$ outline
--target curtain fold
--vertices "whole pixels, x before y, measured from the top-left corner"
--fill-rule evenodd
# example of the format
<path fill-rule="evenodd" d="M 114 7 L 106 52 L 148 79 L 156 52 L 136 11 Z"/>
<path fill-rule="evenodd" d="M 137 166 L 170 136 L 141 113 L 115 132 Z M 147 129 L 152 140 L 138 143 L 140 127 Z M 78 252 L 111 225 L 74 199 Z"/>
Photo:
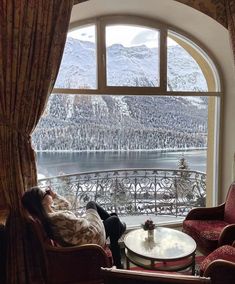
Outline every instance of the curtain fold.
<path fill-rule="evenodd" d="M 86 2 L 90 0 L 74 0 L 74 5 L 84 2 Z"/>
<path fill-rule="evenodd" d="M 228 21 L 228 28 L 230 36 L 232 49 L 233 50 L 234 60 L 234 67 L 235 65 L 235 1 L 233 0 L 225 0 L 227 21 Z"/>
<path fill-rule="evenodd" d="M 191 7 L 209 16 L 214 19 L 227 28 L 227 25 L 226 12 L 224 0 L 174 0 L 181 3 L 182 3 Z M 234 0 L 230 0 L 232 1 Z"/>
<path fill-rule="evenodd" d="M 7 225 L 8 237 L 8 268 L 7 283 L 43 283 L 42 279 L 37 282 L 31 278 L 33 272 L 28 266 L 25 241 L 23 242 L 24 223 L 22 218 L 21 199 L 22 194 L 27 188 L 37 184 L 37 178 L 35 156 L 31 143 L 31 134 L 36 126 L 43 112 L 46 102 L 55 82 L 62 56 L 72 8 L 74 0 L 1 0 L 0 5 L 0 122 L 0 147 L 1 151 L 0 162 L 0 189 L 5 203 L 11 212 Z"/>

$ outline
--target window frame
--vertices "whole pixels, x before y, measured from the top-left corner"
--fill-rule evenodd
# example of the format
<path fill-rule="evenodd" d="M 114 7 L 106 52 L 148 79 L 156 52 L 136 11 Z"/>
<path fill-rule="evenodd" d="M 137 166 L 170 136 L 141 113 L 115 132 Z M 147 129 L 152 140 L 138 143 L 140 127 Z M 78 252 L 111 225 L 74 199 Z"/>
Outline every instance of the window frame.
<path fill-rule="evenodd" d="M 170 96 L 208 96 L 208 139 L 207 162 L 207 205 L 210 206 L 217 204 L 218 196 L 218 187 L 220 183 L 220 170 L 221 151 L 220 134 L 221 117 L 223 94 L 223 87 L 220 70 L 213 55 L 194 37 L 179 29 L 157 21 L 153 19 L 130 15 L 106 15 L 81 21 L 77 21 L 70 24 L 69 31 L 75 30 L 76 28 L 91 24 L 95 24 L 96 28 L 97 60 L 97 89 L 83 89 L 61 88 L 54 88 L 52 93 L 61 94 L 100 95 L 143 95 Z M 137 87 L 115 86 L 107 86 L 106 81 L 106 58 L 105 35 L 105 26 L 111 24 L 132 24 L 140 26 L 147 27 L 159 30 L 159 39 L 160 49 L 159 60 L 160 58 L 159 75 L 160 83 L 159 87 Z M 181 44 L 186 43 L 184 47 L 196 61 L 203 72 L 208 84 L 208 92 L 182 91 L 173 91 L 167 90 L 167 38 L 170 34 L 174 35 L 174 40 Z"/>

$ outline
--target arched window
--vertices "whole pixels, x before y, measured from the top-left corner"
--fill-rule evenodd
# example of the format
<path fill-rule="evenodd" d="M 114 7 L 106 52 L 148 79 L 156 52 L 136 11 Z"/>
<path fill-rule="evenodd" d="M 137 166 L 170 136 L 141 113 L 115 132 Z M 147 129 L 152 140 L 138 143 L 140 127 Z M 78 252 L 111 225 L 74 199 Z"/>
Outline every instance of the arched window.
<path fill-rule="evenodd" d="M 195 159 L 199 165 L 197 169 L 207 173 L 207 203 L 212 205 L 216 190 L 212 192 L 218 173 L 218 139 L 219 111 L 221 93 L 219 76 L 215 64 L 208 54 L 198 43 L 184 34 L 165 25 L 148 19 L 128 16 L 106 16 L 83 22 L 74 23 L 69 32 L 60 69 L 54 89 L 49 101 L 44 115 L 35 131 L 33 139 L 36 150 L 43 151 L 65 150 L 80 151 L 103 151 L 112 150 L 121 151 L 148 150 L 179 151 L 184 152 L 187 158 L 187 150 L 193 150 Z M 194 150 L 203 150 L 204 154 Z"/>

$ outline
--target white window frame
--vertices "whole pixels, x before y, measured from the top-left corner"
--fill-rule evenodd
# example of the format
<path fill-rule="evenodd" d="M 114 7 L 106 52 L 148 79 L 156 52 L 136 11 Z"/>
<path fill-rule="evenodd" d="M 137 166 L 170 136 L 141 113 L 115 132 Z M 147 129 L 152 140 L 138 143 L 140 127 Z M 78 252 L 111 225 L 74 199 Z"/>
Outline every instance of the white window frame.
<path fill-rule="evenodd" d="M 82 89 L 60 88 L 54 88 L 52 93 L 61 94 L 106 95 L 138 95 L 175 96 L 205 96 L 209 97 L 208 109 L 212 110 L 208 111 L 208 140 L 207 163 L 207 205 L 212 206 L 217 204 L 218 196 L 218 186 L 220 182 L 220 151 L 221 147 L 220 142 L 220 134 L 221 116 L 220 116 L 223 94 L 220 76 L 217 65 L 209 52 L 195 39 L 191 36 L 186 35 L 186 33 L 178 29 L 156 21 L 151 19 L 129 15 L 110 15 L 90 19 L 85 21 L 81 21 L 75 22 L 70 25 L 69 31 L 75 30 L 76 28 L 92 24 L 96 25 L 97 61 L 97 89 Z M 105 27 L 112 24 L 130 24 L 152 28 L 158 30 L 160 35 L 159 41 L 160 45 L 160 61 L 159 72 L 160 83 L 159 87 L 145 87 L 107 86 L 106 81 L 106 58 L 105 35 Z M 208 87 L 208 92 L 170 91 L 167 90 L 167 36 L 173 38 L 189 52 L 198 63 L 207 81 Z"/>

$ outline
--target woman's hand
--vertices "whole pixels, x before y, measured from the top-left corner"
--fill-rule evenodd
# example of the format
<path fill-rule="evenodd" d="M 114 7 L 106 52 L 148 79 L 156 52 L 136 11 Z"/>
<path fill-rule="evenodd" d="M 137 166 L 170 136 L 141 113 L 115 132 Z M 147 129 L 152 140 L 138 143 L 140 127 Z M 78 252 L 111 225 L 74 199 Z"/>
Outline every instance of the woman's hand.
<path fill-rule="evenodd" d="M 49 188 L 45 191 L 48 192 L 49 195 L 54 199 L 56 197 L 56 193 L 50 188 L 52 187 L 47 187 Z"/>

